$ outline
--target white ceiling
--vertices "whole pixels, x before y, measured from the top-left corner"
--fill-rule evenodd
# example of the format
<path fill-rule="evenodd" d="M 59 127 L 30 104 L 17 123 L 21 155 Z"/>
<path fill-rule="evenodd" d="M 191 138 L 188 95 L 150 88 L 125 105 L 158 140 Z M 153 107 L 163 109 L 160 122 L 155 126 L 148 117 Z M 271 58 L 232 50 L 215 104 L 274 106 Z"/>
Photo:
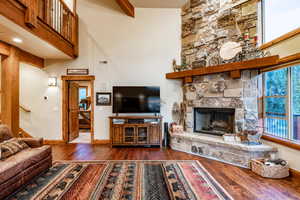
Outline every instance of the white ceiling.
<path fill-rule="evenodd" d="M 43 40 L 36 36 L 19 26 L 15 24 L 11 21 L 4 17 L 0 15 L 0 40 L 15 46 L 34 55 L 38 56 L 45 59 L 71 59 L 70 57 Z M 16 37 L 21 39 L 24 41 L 21 43 L 16 43 L 11 40 Z"/>
<path fill-rule="evenodd" d="M 129 0 L 133 5 L 134 7 L 147 8 L 180 8 L 188 2 L 188 0 Z"/>

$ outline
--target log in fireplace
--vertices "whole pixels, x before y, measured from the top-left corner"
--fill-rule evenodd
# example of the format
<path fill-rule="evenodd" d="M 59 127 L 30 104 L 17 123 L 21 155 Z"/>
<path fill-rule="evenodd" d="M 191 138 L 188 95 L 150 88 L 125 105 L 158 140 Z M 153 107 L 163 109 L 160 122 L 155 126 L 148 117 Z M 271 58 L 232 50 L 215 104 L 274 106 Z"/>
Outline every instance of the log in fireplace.
<path fill-rule="evenodd" d="M 229 108 L 194 108 L 194 132 L 221 136 L 225 134 L 232 133 L 230 134 L 234 133 L 235 127 L 234 128 L 235 120 L 235 109 Z"/>

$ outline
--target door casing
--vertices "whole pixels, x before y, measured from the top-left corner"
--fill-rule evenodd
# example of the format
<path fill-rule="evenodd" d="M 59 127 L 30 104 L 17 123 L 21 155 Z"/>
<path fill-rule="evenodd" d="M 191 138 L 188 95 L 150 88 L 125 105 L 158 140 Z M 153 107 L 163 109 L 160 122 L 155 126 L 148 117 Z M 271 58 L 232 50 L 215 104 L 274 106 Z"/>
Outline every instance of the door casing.
<path fill-rule="evenodd" d="M 92 145 L 94 142 L 94 102 L 94 86 L 95 76 L 63 76 L 61 77 L 62 83 L 62 136 L 64 143 L 68 143 L 69 125 L 68 113 L 69 109 L 68 96 L 68 82 L 71 81 L 86 81 L 90 82 L 91 88 L 91 139 Z"/>

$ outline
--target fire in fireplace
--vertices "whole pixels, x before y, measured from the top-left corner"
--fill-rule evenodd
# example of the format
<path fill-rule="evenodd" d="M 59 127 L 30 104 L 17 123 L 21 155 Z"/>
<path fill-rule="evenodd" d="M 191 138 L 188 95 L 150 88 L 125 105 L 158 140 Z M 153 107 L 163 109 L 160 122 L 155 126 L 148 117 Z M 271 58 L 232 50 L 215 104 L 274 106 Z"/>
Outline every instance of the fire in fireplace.
<path fill-rule="evenodd" d="M 194 132 L 202 133 L 206 134 L 217 135 L 221 136 L 228 133 L 234 133 L 234 127 L 235 109 L 227 108 L 194 108 Z"/>

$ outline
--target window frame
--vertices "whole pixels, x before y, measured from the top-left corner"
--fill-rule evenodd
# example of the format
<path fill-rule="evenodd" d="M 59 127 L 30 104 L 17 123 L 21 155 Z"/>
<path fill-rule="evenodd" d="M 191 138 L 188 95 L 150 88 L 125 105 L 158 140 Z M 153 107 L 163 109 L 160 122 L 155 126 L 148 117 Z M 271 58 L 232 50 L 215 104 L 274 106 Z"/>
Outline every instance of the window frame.
<path fill-rule="evenodd" d="M 266 127 L 264 125 L 263 128 L 264 130 L 263 139 L 273 142 L 295 149 L 300 150 L 300 141 L 296 140 L 293 140 L 293 125 L 292 108 L 293 104 L 292 99 L 292 68 L 297 66 L 300 67 L 300 62 L 295 62 L 297 63 L 290 63 L 286 65 L 280 66 L 278 66 L 262 71 L 262 103 L 263 105 L 261 109 L 263 109 L 262 111 L 263 115 L 262 116 L 263 124 L 265 124 L 265 119 L 271 117 L 266 117 L 265 106 L 265 100 L 266 98 L 270 98 L 269 96 L 265 96 L 265 73 L 274 71 L 286 68 L 288 69 L 287 76 L 288 84 L 287 82 L 286 109 L 286 115 L 288 134 L 288 138 L 284 138 L 270 134 L 265 131 Z M 275 96 L 278 97 L 283 97 L 281 96 Z"/>
<path fill-rule="evenodd" d="M 278 36 L 278 37 L 273 39 L 270 41 L 266 42 L 266 6 L 265 1 L 267 0 L 261 0 L 258 7 L 258 19 L 260 22 L 261 23 L 257 23 L 260 25 L 258 33 L 261 37 L 261 39 L 259 45 L 260 45 L 260 49 L 262 50 L 266 49 L 275 45 L 291 38 L 299 34 L 300 34 L 300 27 L 297 28 L 293 30 L 291 30 L 282 35 Z"/>

